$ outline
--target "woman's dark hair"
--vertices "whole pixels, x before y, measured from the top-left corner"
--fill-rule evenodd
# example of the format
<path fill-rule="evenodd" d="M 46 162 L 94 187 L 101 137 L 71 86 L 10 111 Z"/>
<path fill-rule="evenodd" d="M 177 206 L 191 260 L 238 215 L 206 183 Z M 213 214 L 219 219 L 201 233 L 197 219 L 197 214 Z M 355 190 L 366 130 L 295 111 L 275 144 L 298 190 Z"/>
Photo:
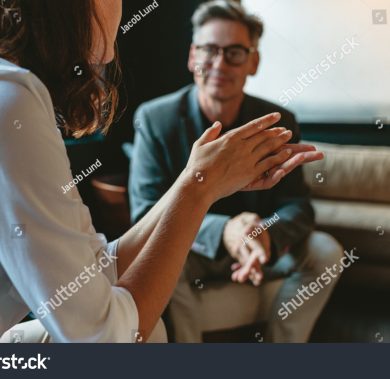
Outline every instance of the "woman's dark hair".
<path fill-rule="evenodd" d="M 33 72 L 47 87 L 51 95 L 55 109 L 60 112 L 66 131 L 76 137 L 87 135 L 99 130 L 105 133 L 114 120 L 116 109 L 118 105 L 118 88 L 121 78 L 117 54 L 113 62 L 104 68 L 104 64 L 92 64 L 90 60 L 93 43 L 93 28 L 96 24 L 103 35 L 105 48 L 107 48 L 107 42 L 101 22 L 98 18 L 94 0 L 0 0 L 0 57 L 10 61 Z"/>

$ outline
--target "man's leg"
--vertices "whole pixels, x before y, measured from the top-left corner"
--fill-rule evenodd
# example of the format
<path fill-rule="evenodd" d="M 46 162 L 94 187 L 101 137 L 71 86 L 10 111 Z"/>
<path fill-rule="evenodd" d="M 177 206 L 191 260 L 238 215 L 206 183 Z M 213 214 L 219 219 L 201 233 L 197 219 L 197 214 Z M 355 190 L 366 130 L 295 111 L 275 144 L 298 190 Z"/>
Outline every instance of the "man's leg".
<path fill-rule="evenodd" d="M 322 232 L 314 232 L 292 253 L 287 254 L 280 259 L 271 270 L 271 276 L 284 275 L 289 275 L 285 280 L 274 302 L 269 319 L 266 337 L 267 342 L 307 342 L 314 326 L 339 278 L 339 272 L 336 277 L 328 276 L 331 280 L 324 281 L 320 276 L 326 272 L 326 268 L 332 268 L 334 264 L 340 265 L 340 260 L 343 255 L 343 250 L 339 243 L 331 236 Z M 316 292 L 309 288 L 310 283 L 318 283 L 312 286 Z"/>
<path fill-rule="evenodd" d="M 202 343 L 202 331 L 200 327 L 198 314 L 200 301 L 190 282 L 183 271 L 183 272 L 179 280 L 169 304 L 167 314 L 169 318 L 169 323 L 172 327 L 173 337 L 174 341 L 178 343 Z"/>
<path fill-rule="evenodd" d="M 190 253 L 186 262 L 182 273 L 169 305 L 167 314 L 173 329 L 174 338 L 175 342 L 182 343 L 202 343 L 202 331 L 199 322 L 199 313 L 201 310 L 201 305 L 200 292 L 204 285 L 206 280 L 212 279 L 213 280 L 220 279 L 225 280 L 229 278 L 232 259 L 228 256 L 218 261 L 214 261 L 194 253 Z"/>

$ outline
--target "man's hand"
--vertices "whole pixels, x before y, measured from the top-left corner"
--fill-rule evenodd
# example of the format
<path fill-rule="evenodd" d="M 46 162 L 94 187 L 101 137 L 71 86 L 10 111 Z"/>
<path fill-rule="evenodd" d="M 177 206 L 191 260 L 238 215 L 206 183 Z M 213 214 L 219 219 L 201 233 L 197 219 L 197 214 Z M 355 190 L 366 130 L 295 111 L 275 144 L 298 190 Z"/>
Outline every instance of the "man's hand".
<path fill-rule="evenodd" d="M 233 274 L 232 275 L 232 280 L 242 283 L 250 279 L 254 285 L 259 285 L 263 277 L 262 273 L 261 266 L 269 261 L 271 253 L 271 241 L 269 233 L 260 228 L 261 218 L 255 213 L 244 212 L 228 221 L 223 234 L 223 240 L 225 247 L 229 253 L 237 262 L 232 265 Z"/>

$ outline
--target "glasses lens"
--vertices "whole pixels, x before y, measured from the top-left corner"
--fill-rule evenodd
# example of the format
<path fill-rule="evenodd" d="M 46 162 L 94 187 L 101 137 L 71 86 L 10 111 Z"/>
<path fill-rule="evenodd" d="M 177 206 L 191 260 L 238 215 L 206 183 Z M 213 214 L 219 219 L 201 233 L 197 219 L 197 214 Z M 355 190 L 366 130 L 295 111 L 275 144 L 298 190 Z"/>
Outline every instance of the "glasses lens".
<path fill-rule="evenodd" d="M 204 62 L 209 62 L 217 55 L 218 51 L 216 47 L 211 45 L 206 45 L 204 46 L 199 46 L 197 49 L 197 57 L 199 61 Z"/>
<path fill-rule="evenodd" d="M 248 55 L 248 53 L 244 48 L 238 47 L 231 47 L 226 49 L 225 57 L 227 62 L 233 65 L 239 65 L 243 64 L 246 60 Z"/>

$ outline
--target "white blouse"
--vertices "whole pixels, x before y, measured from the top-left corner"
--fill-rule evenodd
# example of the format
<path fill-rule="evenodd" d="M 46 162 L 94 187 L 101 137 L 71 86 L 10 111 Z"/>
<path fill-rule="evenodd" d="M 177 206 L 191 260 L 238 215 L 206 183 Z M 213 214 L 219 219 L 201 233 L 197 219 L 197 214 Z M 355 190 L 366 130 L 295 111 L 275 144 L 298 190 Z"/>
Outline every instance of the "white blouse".
<path fill-rule="evenodd" d="M 67 193 L 62 189 L 73 180 L 63 139 L 56 126 L 53 104 L 47 88 L 34 74 L 0 58 L 0 335 L 20 321 L 31 311 L 39 318 L 55 342 L 133 342 L 138 328 L 138 312 L 132 296 L 126 289 L 114 286 L 117 280 L 116 255 L 117 241 L 108 244 L 104 236 L 96 233 L 91 221 L 89 210 L 83 203 L 75 185 Z"/>

